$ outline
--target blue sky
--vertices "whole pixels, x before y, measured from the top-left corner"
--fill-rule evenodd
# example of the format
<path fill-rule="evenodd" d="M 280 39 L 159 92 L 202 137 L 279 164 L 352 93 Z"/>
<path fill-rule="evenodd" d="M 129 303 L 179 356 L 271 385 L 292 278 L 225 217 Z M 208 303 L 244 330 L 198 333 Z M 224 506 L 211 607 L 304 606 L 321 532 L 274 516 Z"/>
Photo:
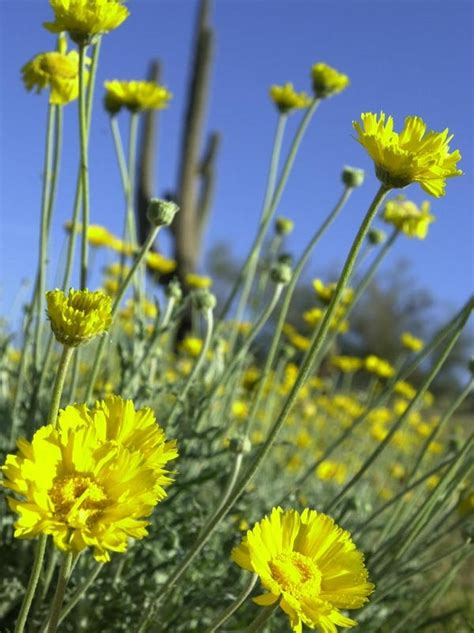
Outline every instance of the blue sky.
<path fill-rule="evenodd" d="M 310 90 L 309 69 L 314 62 L 323 60 L 351 76 L 351 86 L 346 92 L 322 103 L 304 142 L 278 213 L 294 219 L 296 226 L 287 247 L 297 255 L 341 193 L 340 172 L 345 163 L 367 169 L 366 179 L 312 259 L 312 274 L 341 264 L 363 215 L 377 187 L 371 161 L 353 137 L 351 122 L 364 111 L 387 111 L 400 127 L 406 114 L 420 114 L 434 130 L 449 128 L 456 135 L 451 146 L 460 149 L 465 176 L 448 181 L 446 198 L 432 201 L 432 212 L 438 217 L 425 242 L 402 238 L 383 269 L 387 274 L 399 258 L 411 259 L 415 278 L 438 298 L 442 306 L 454 308 L 464 302 L 473 285 L 473 184 L 472 1 L 404 1 L 216 0 L 212 19 L 218 41 L 207 127 L 223 132 L 223 141 L 218 163 L 218 186 L 205 245 L 224 239 L 231 244 L 234 255 L 245 255 L 258 222 L 276 117 L 267 95 L 270 84 L 291 81 L 300 89 Z M 0 167 L 1 206 L 0 313 L 12 313 L 22 278 L 33 278 L 36 265 L 42 165 L 47 104 L 47 96 L 26 93 L 18 71 L 34 54 L 55 48 L 54 38 L 40 25 L 53 15 L 46 0 L 0 0 L 2 93 L 1 114 L 2 157 Z M 150 58 L 158 57 L 163 63 L 163 83 L 175 94 L 171 106 L 161 117 L 157 194 L 174 187 L 196 2 L 189 0 L 130 0 L 131 17 L 117 30 L 103 39 L 91 139 L 91 219 L 120 234 L 123 218 L 123 201 L 107 118 L 101 105 L 103 80 L 143 78 Z M 65 107 L 64 161 L 61 173 L 52 242 L 53 262 L 48 285 L 56 284 L 54 270 L 64 238 L 63 223 L 70 217 L 77 164 L 76 103 Z M 403 192 L 417 203 L 428 197 L 414 184 Z M 294 115 L 289 122 L 287 142 L 298 121 Z M 120 123 L 125 133 L 126 117 L 121 114 Z"/>

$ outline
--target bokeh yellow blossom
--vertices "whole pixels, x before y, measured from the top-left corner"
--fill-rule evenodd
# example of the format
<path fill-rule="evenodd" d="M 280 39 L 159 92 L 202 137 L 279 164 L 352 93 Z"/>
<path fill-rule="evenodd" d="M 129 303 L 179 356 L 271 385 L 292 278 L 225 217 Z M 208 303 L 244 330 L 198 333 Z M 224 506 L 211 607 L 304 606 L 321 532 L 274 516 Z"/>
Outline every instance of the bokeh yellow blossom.
<path fill-rule="evenodd" d="M 311 72 L 311 76 L 314 92 L 317 98 L 325 98 L 339 93 L 346 89 L 350 83 L 348 76 L 338 71 L 332 67 L 324 63 L 317 63 L 312 66 Z"/>
<path fill-rule="evenodd" d="M 397 199 L 388 201 L 385 206 L 382 217 L 387 224 L 390 224 L 410 238 L 416 238 L 422 240 L 426 238 L 429 226 L 436 218 L 430 212 L 430 204 L 427 200 L 423 202 L 419 208 L 414 202 L 404 199 L 401 195 Z"/>
<path fill-rule="evenodd" d="M 277 85 L 270 86 L 270 96 L 272 100 L 282 114 L 287 114 L 293 110 L 307 108 L 312 102 L 311 96 L 303 92 L 298 93 L 295 90 L 292 83 L 287 83 L 281 86 Z"/>
<path fill-rule="evenodd" d="M 113 80 L 103 82 L 106 90 L 105 99 L 105 106 L 108 111 L 112 113 L 116 113 L 123 107 L 132 112 L 151 110 L 158 110 L 165 109 L 168 105 L 173 95 L 166 88 L 152 81 L 125 81 Z"/>

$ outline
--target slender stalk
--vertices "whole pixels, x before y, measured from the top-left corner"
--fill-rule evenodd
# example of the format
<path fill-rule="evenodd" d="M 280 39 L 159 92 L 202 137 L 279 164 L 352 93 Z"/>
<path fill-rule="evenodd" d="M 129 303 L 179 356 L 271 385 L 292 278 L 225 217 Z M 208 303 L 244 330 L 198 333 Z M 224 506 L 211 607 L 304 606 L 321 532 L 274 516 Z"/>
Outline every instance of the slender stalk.
<path fill-rule="evenodd" d="M 33 347 L 33 352 L 34 366 L 38 372 L 41 353 L 41 335 L 43 318 L 45 283 L 47 260 L 48 210 L 51 187 L 52 169 L 52 161 L 54 144 L 56 121 L 56 107 L 61 107 L 50 104 L 48 110 L 45 152 L 43 178 L 40 230 L 38 262 L 37 285 L 36 302 L 34 303 L 36 315 L 35 332 Z"/>
<path fill-rule="evenodd" d="M 179 396 L 176 400 L 169 416 L 168 425 L 171 427 L 179 414 L 180 408 L 185 399 L 188 392 L 196 378 L 201 370 L 202 366 L 206 359 L 212 338 L 214 321 L 213 318 L 213 313 L 211 309 L 205 311 L 205 318 L 207 326 L 205 338 L 202 349 L 197 360 L 182 389 Z"/>
<path fill-rule="evenodd" d="M 69 600 L 66 604 L 61 610 L 58 623 L 60 624 L 67 616 L 82 598 L 85 594 L 91 585 L 92 585 L 103 568 L 103 563 L 97 563 L 94 567 L 91 572 L 82 585 L 79 586 L 76 590 L 71 596 Z"/>
<path fill-rule="evenodd" d="M 52 603 L 48 623 L 46 629 L 46 633 L 55 633 L 58 625 L 63 601 L 66 588 L 71 572 L 71 568 L 73 560 L 73 553 L 65 554 L 64 556 L 63 562 L 59 571 L 58 580 L 54 597 Z"/>
<path fill-rule="evenodd" d="M 19 615 L 15 626 L 14 633 L 23 633 L 26 623 L 28 615 L 35 593 L 41 572 L 47 541 L 47 536 L 43 534 L 38 539 L 32 568 L 25 595 L 21 606 Z"/>
<path fill-rule="evenodd" d="M 269 620 L 273 615 L 275 611 L 278 606 L 278 601 L 273 605 L 265 608 L 261 611 L 250 625 L 244 629 L 244 633 L 256 633 L 262 630 L 262 628 Z"/>
<path fill-rule="evenodd" d="M 60 360 L 52 393 L 51 403 L 47 423 L 54 425 L 56 422 L 59 410 L 61 397 L 68 368 L 70 361 L 74 352 L 74 348 L 66 346 L 64 346 Z"/>
<path fill-rule="evenodd" d="M 354 240 L 330 303 L 316 335 L 313 339 L 308 355 L 300 370 L 281 412 L 270 431 L 266 440 L 245 473 L 241 477 L 231 496 L 218 514 L 214 514 L 203 529 L 202 534 L 177 568 L 162 585 L 166 587 L 157 598 L 149 610 L 149 614 L 142 619 L 137 630 L 140 632 L 146 630 L 146 626 L 151 622 L 159 604 L 168 596 L 171 589 L 182 576 L 212 535 L 219 524 L 243 493 L 249 483 L 253 478 L 271 449 L 280 430 L 287 418 L 298 396 L 300 390 L 305 384 L 321 350 L 324 339 L 329 329 L 332 318 L 351 275 L 357 256 L 377 212 L 387 193 L 387 189 L 381 185 L 370 206 Z"/>
<path fill-rule="evenodd" d="M 210 626 L 206 633 L 215 633 L 240 607 L 245 601 L 252 591 L 256 583 L 258 578 L 257 574 L 252 574 L 250 578 L 239 595 L 235 599 L 218 617 Z"/>
<path fill-rule="evenodd" d="M 111 130 L 119 168 L 123 189 L 126 196 L 130 188 L 129 176 L 126 159 L 117 118 L 116 116 L 110 116 L 110 122 Z"/>
<path fill-rule="evenodd" d="M 152 245 L 161 227 L 156 226 L 151 229 L 147 238 L 135 260 L 133 265 L 118 291 L 112 307 L 112 318 L 114 318 L 117 312 L 121 302 L 136 272 Z M 101 337 L 97 347 L 95 358 L 93 363 L 89 381 L 85 397 L 85 402 L 90 400 L 101 362 L 106 340 L 106 337 Z"/>
<path fill-rule="evenodd" d="M 234 286 L 219 316 L 219 320 L 223 320 L 226 316 L 240 287 L 240 286 L 246 275 L 250 260 L 252 259 L 254 250 L 263 239 L 274 212 L 278 206 L 293 166 L 297 154 L 307 128 L 320 102 L 317 98 L 306 112 L 295 135 L 286 160 L 279 180 L 268 210 L 264 210 L 259 230 L 250 251 L 246 261 Z"/>
<path fill-rule="evenodd" d="M 80 153 L 81 185 L 82 197 L 82 224 L 81 247 L 80 282 L 81 289 L 87 288 L 88 266 L 88 230 L 90 215 L 89 188 L 89 170 L 88 159 L 89 123 L 86 110 L 86 62 L 87 45 L 81 44 L 79 47 L 79 109 Z"/>

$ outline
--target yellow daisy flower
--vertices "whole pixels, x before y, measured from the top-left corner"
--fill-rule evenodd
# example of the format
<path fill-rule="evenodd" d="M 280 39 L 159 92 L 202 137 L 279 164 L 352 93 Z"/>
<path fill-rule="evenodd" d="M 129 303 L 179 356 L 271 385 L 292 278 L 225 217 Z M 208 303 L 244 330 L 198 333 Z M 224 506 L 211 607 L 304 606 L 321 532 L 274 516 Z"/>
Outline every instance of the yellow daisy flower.
<path fill-rule="evenodd" d="M 312 66 L 311 76 L 313 84 L 313 89 L 317 98 L 325 98 L 342 92 L 350 84 L 348 76 L 338 71 L 325 63 L 317 63 Z"/>
<path fill-rule="evenodd" d="M 69 406 L 59 415 L 57 427 L 50 425 L 41 427 L 30 442 L 22 438 L 18 442 L 18 453 L 8 455 L 2 468 L 5 486 L 16 495 L 9 498 L 10 509 L 19 514 L 15 527 L 15 538 L 34 538 L 40 534 L 52 535 L 55 546 L 65 552 L 80 552 L 89 547 L 93 548 L 94 557 L 102 563 L 110 560 L 110 551 L 125 552 L 129 537 L 140 539 L 147 535 L 148 517 L 157 503 L 166 495 L 162 487 L 170 482 L 165 466 L 167 462 L 177 456 L 174 442 L 166 442 L 163 431 L 156 423 L 152 412 L 148 409 L 134 410 L 133 403 L 117 397 L 111 397 L 101 402 L 91 411 L 84 405 Z"/>
<path fill-rule="evenodd" d="M 202 276 L 194 273 L 188 273 L 185 277 L 185 281 L 187 285 L 191 288 L 198 289 L 206 289 L 211 287 L 213 283 L 212 279 L 206 276 Z"/>
<path fill-rule="evenodd" d="M 332 480 L 341 485 L 345 482 L 347 475 L 347 467 L 342 463 L 335 462 L 330 460 L 325 460 L 318 465 L 315 472 L 316 476 L 323 481 Z"/>
<path fill-rule="evenodd" d="M 129 14 L 127 7 L 119 0 L 50 0 L 50 4 L 54 14 L 55 22 L 47 22 L 43 24 L 48 31 L 55 33 L 66 31 L 77 44 L 87 44 L 97 35 L 107 33 L 121 25 Z"/>
<path fill-rule="evenodd" d="M 382 217 L 385 222 L 392 225 L 409 237 L 412 238 L 425 239 L 429 226 L 436 218 L 429 213 L 430 209 L 430 204 L 427 200 L 422 203 L 420 208 L 413 202 L 406 200 L 401 196 L 396 200 L 387 201 Z"/>
<path fill-rule="evenodd" d="M 421 117 L 413 116 L 406 117 L 403 129 L 400 133 L 395 132 L 393 119 L 390 115 L 386 120 L 385 113 L 376 114 L 368 112 L 361 115 L 362 123 L 354 121 L 353 125 L 358 134 L 358 140 L 365 148 L 375 163 L 376 174 L 380 181 L 389 188 L 402 188 L 414 182 L 418 182 L 425 192 L 438 198 L 445 194 L 446 178 L 462 175 L 463 172 L 455 167 L 462 156 L 458 150 L 449 154 L 449 144 L 453 137 L 446 128 L 443 132 L 427 131 L 427 126 Z"/>
<path fill-rule="evenodd" d="M 161 274 L 168 274 L 175 271 L 177 267 L 176 261 L 169 259 L 165 257 L 159 253 L 153 252 L 147 253 L 146 261 L 148 266 L 153 270 Z"/>
<path fill-rule="evenodd" d="M 326 285 L 319 279 L 315 279 L 312 283 L 314 289 L 316 293 L 319 298 L 323 303 L 328 304 L 331 302 L 337 286 L 337 282 L 333 282 Z M 345 305 L 349 305 L 353 300 L 354 294 L 354 290 L 351 288 L 345 288 L 343 291 L 342 296 L 340 300 L 341 304 Z"/>
<path fill-rule="evenodd" d="M 201 353 L 203 346 L 203 340 L 199 338 L 190 336 L 186 336 L 179 344 L 179 349 L 183 352 L 193 357 L 197 357 Z"/>
<path fill-rule="evenodd" d="M 342 372 L 345 373 L 351 373 L 356 371 L 363 366 L 363 361 L 361 358 L 349 356 L 333 356 L 331 359 L 331 364 Z"/>
<path fill-rule="evenodd" d="M 309 107 L 313 101 L 310 96 L 303 92 L 299 93 L 295 91 L 292 83 L 287 83 L 281 86 L 277 85 L 270 86 L 270 96 L 272 100 L 282 114 L 286 114 L 296 109 L 303 109 Z"/>
<path fill-rule="evenodd" d="M 71 51 L 67 54 L 64 48 L 61 52 L 56 51 L 39 54 L 22 67 L 21 71 L 23 81 L 27 90 L 31 91 L 34 88 L 37 94 L 46 88 L 50 88 L 49 103 L 53 105 L 64 105 L 76 99 L 79 93 L 79 54 L 75 51 Z M 86 64 L 90 65 L 90 59 L 86 58 Z M 90 74 L 86 72 L 86 83 Z"/>
<path fill-rule="evenodd" d="M 420 339 L 416 337 L 409 332 L 403 332 L 400 339 L 403 346 L 410 351 L 417 352 L 422 350 L 424 346 L 424 342 Z"/>
<path fill-rule="evenodd" d="M 367 371 L 375 374 L 382 378 L 388 378 L 394 375 L 395 370 L 389 362 L 384 360 L 380 358 L 375 355 L 369 355 L 365 360 L 365 368 Z"/>
<path fill-rule="evenodd" d="M 106 89 L 105 102 L 105 107 L 111 114 L 115 114 L 123 107 L 133 112 L 162 109 L 167 107 L 172 95 L 166 88 L 152 81 L 125 81 L 114 80 L 103 82 Z"/>
<path fill-rule="evenodd" d="M 76 347 L 87 342 L 93 338 L 104 333 L 110 327 L 112 320 L 111 312 L 112 306 L 111 298 L 101 291 L 77 290 L 71 289 L 67 295 L 62 291 L 57 289 L 46 293 L 47 313 L 50 320 L 52 330 L 57 340 L 64 345 L 71 347 Z"/>
<path fill-rule="evenodd" d="M 266 516 L 249 531 L 241 544 L 232 550 L 232 560 L 245 569 L 257 574 L 267 592 L 255 598 L 255 602 L 262 606 L 272 605 L 278 601 L 281 608 L 289 616 L 292 632 L 301 633 L 303 623 L 312 629 L 335 633 L 338 627 L 352 627 L 358 623 L 341 613 L 341 609 L 358 609 L 365 604 L 374 587 L 369 581 L 362 554 L 356 548 L 349 533 L 336 525 L 331 517 L 306 508 L 301 514 L 293 509 L 285 511 L 280 508 L 273 508 L 270 516 Z"/>

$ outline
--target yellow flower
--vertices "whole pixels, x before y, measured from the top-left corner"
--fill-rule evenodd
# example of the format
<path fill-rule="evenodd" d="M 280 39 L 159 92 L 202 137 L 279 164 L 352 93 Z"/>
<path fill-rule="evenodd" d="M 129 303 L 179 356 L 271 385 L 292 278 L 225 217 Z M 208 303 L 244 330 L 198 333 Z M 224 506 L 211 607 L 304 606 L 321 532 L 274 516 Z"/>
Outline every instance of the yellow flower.
<path fill-rule="evenodd" d="M 163 487 L 171 481 L 165 468 L 167 462 L 178 456 L 174 442 L 166 442 L 163 431 L 156 423 L 153 413 L 148 409 L 135 410 L 131 401 L 125 401 L 118 397 L 111 397 L 99 403 L 91 411 L 84 405 L 70 406 L 60 413 L 56 427 L 49 425 L 41 427 L 30 442 L 24 439 L 18 441 L 18 455 L 9 454 L 2 469 L 5 479 L 3 484 L 17 496 L 9 498 L 10 509 L 19 514 L 15 527 L 15 538 L 34 538 L 40 534 L 52 535 L 55 546 L 66 552 L 80 552 L 88 547 L 92 547 L 94 556 L 100 563 L 110 560 L 110 551 L 122 552 L 126 550 L 129 537 L 140 539 L 147 535 L 148 517 L 155 506 L 166 494 Z"/>
<path fill-rule="evenodd" d="M 426 125 L 420 117 L 414 116 L 407 117 L 402 131 L 398 133 L 393 130 L 394 120 L 390 115 L 385 121 L 385 113 L 381 112 L 379 116 L 370 112 L 361 114 L 362 124 L 354 121 L 353 125 L 358 134 L 358 140 L 365 148 L 375 163 L 376 174 L 380 181 L 389 188 L 401 188 L 417 181 L 425 191 L 436 198 L 445 195 L 445 179 L 463 174 L 456 166 L 461 157 L 459 150 L 449 153 L 449 144 L 453 137 L 448 135 L 448 128 L 440 133 L 433 131 L 426 132 Z"/>
<path fill-rule="evenodd" d="M 167 107 L 172 95 L 166 88 L 152 81 L 125 81 L 114 80 L 103 82 L 106 90 L 105 101 L 105 107 L 110 113 L 114 114 L 124 107 L 132 112 L 163 109 Z"/>
<path fill-rule="evenodd" d="M 232 550 L 232 560 L 245 569 L 257 574 L 267 592 L 255 598 L 255 602 L 262 606 L 272 605 L 278 601 L 281 608 L 289 616 L 292 632 L 301 633 L 303 623 L 313 629 L 335 633 L 338 626 L 351 627 L 356 625 L 355 621 L 342 614 L 341 610 L 361 608 L 365 603 L 375 587 L 368 581 L 367 571 L 364 565 L 362 553 L 357 550 L 349 533 L 340 527 L 328 516 L 306 508 L 301 514 L 294 510 L 284 511 L 280 508 L 273 508 L 270 516 L 266 516 L 249 531 L 241 544 Z"/>
<path fill-rule="evenodd" d="M 298 93 L 295 90 L 292 83 L 287 83 L 283 86 L 275 85 L 271 86 L 270 91 L 270 96 L 280 112 L 284 114 L 288 113 L 295 109 L 301 109 L 309 107 L 311 105 L 312 101 L 311 97 L 304 92 Z"/>
<path fill-rule="evenodd" d="M 302 335 L 289 323 L 285 323 L 283 327 L 283 332 L 287 337 L 290 343 L 297 349 L 301 351 L 305 351 L 310 348 L 311 341 L 310 339 Z"/>
<path fill-rule="evenodd" d="M 401 342 L 404 347 L 414 352 L 417 352 L 422 350 L 424 346 L 424 342 L 420 339 L 414 336 L 408 332 L 404 332 L 401 336 Z"/>
<path fill-rule="evenodd" d="M 370 372 L 375 374 L 382 378 L 388 378 L 394 375 L 395 371 L 393 367 L 386 361 L 374 355 L 369 355 L 365 360 L 365 369 Z"/>
<path fill-rule="evenodd" d="M 56 33 L 66 31 L 74 41 L 80 44 L 88 44 L 96 35 L 107 33 L 121 25 L 128 16 L 129 12 L 125 5 L 119 0 L 50 0 L 50 4 L 54 14 L 55 21 L 44 23 L 45 28 L 51 32 Z"/>
<path fill-rule="evenodd" d="M 311 75 L 313 85 L 313 89 L 317 98 L 325 98 L 342 92 L 349 84 L 349 80 L 348 76 L 340 72 L 328 65 L 323 63 L 317 63 L 312 66 Z"/>
<path fill-rule="evenodd" d="M 23 81 L 27 90 L 35 89 L 37 94 L 46 88 L 50 88 L 49 103 L 53 105 L 64 105 L 76 99 L 79 93 L 79 57 L 76 51 L 66 53 L 54 51 L 40 54 L 36 56 L 21 68 Z M 85 63 L 89 64 L 91 60 L 87 59 Z M 86 73 L 86 82 L 88 79 L 88 73 Z"/>
<path fill-rule="evenodd" d="M 63 291 L 57 289 L 46 293 L 47 311 L 53 333 L 59 342 L 70 347 L 75 347 L 87 342 L 97 336 L 102 334 L 110 327 L 112 320 L 111 312 L 112 304 L 110 297 L 100 291 L 78 290 L 70 290 L 67 296 Z"/>
<path fill-rule="evenodd" d="M 435 219 L 433 215 L 429 213 L 430 208 L 430 204 L 427 200 L 422 203 L 420 208 L 413 202 L 406 200 L 401 196 L 396 200 L 388 201 L 383 212 L 383 219 L 386 223 L 391 224 L 410 238 L 416 238 L 421 240 L 426 238 L 429 226 Z"/>
<path fill-rule="evenodd" d="M 392 477 L 398 480 L 403 480 L 406 475 L 406 470 L 404 466 L 402 464 L 398 463 L 394 463 L 390 468 L 390 473 Z"/>
<path fill-rule="evenodd" d="M 120 287 L 120 284 L 118 279 L 114 278 L 108 278 L 104 280 L 103 287 L 104 291 L 107 295 L 112 296 L 116 295 Z"/>
<path fill-rule="evenodd" d="M 126 277 L 130 271 L 130 267 L 123 265 L 119 262 L 115 262 L 106 267 L 105 272 L 109 275 L 113 277 Z"/>
<path fill-rule="evenodd" d="M 110 246 L 113 242 L 114 238 L 105 227 L 98 225 L 89 225 L 87 229 L 87 239 L 91 246 L 96 247 Z"/>
<path fill-rule="evenodd" d="M 191 288 L 198 289 L 206 289 L 211 287 L 213 282 L 211 278 L 206 276 L 201 276 L 197 274 L 193 273 L 188 273 L 185 277 L 185 281 L 187 285 Z"/>
<path fill-rule="evenodd" d="M 316 474 L 320 479 L 324 481 L 329 480 L 335 480 L 338 484 L 342 485 L 346 479 L 347 475 L 347 467 L 343 464 L 328 460 L 324 460 L 316 469 Z"/>
<path fill-rule="evenodd" d="M 233 417 L 239 420 L 243 420 L 247 418 L 249 413 L 249 408 L 247 403 L 241 400 L 236 400 L 232 402 L 231 408 L 231 412 Z"/>
<path fill-rule="evenodd" d="M 328 304 L 331 302 L 337 286 L 335 282 L 326 285 L 319 279 L 315 279 L 312 283 L 314 289 L 316 293 L 319 298 L 323 303 Z M 345 305 L 349 305 L 353 301 L 354 295 L 354 290 L 350 288 L 345 288 L 343 291 L 342 296 L 340 300 L 341 304 Z"/>
<path fill-rule="evenodd" d="M 416 395 L 416 389 L 409 383 L 405 381 L 397 381 L 394 386 L 394 392 L 400 395 L 409 400 L 413 399 Z"/>
<path fill-rule="evenodd" d="M 180 342 L 179 347 L 181 351 L 191 356 L 196 357 L 200 354 L 203 347 L 203 340 L 199 338 L 190 336 L 187 336 Z"/>
<path fill-rule="evenodd" d="M 333 356 L 330 363 L 344 373 L 351 373 L 356 371 L 363 366 L 363 361 L 361 358 L 349 356 Z"/>
<path fill-rule="evenodd" d="M 161 274 L 168 274 L 173 272 L 177 269 L 177 264 L 175 260 L 168 259 L 159 253 L 154 252 L 150 252 L 147 256 L 146 260 L 149 267 L 153 270 Z"/>

